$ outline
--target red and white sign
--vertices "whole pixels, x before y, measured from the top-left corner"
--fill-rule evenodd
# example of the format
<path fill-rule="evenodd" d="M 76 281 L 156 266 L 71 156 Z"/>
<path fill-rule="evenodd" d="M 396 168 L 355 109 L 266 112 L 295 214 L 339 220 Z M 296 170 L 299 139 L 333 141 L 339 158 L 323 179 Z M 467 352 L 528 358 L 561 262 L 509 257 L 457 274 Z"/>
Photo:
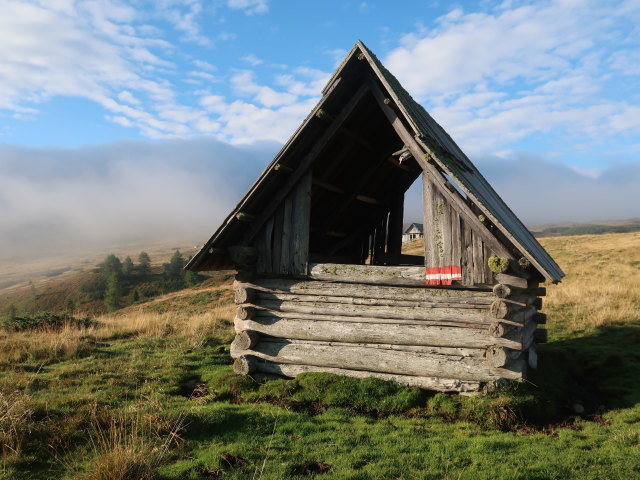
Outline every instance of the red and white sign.
<path fill-rule="evenodd" d="M 451 266 L 429 268 L 428 266 L 426 269 L 426 285 L 451 285 L 454 280 L 462 281 L 462 271 L 460 266 L 450 265 Z"/>

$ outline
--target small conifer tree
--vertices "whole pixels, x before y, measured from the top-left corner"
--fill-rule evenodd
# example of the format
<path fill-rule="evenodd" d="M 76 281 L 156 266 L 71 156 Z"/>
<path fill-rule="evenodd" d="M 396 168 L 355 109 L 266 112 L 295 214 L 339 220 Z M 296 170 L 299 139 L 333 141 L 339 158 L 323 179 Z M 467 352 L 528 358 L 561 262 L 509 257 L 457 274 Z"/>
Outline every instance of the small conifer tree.
<path fill-rule="evenodd" d="M 132 260 L 128 255 L 123 262 L 121 267 L 122 275 L 125 277 L 129 277 L 133 272 L 134 266 Z"/>
<path fill-rule="evenodd" d="M 139 272 L 144 275 L 149 273 L 151 269 L 150 256 L 144 251 L 139 254 L 138 259 L 139 264 L 138 267 Z"/>
<path fill-rule="evenodd" d="M 122 307 L 122 303 L 121 299 L 122 295 L 122 288 L 121 284 L 120 277 L 115 271 L 109 277 L 107 283 L 104 299 L 105 306 L 108 312 L 112 312 Z"/>

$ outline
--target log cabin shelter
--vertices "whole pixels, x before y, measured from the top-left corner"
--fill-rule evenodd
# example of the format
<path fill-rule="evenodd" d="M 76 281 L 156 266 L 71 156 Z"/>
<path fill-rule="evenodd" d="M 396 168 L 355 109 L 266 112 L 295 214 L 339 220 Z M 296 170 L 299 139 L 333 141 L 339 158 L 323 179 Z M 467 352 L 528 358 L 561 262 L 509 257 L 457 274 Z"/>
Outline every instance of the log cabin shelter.
<path fill-rule="evenodd" d="M 201 250 L 185 266 L 194 271 L 237 269 L 236 294 L 238 313 L 235 324 L 238 335 L 232 346 L 236 372 L 276 374 L 291 377 L 305 371 L 330 371 L 355 376 L 374 376 L 437 390 L 476 390 L 497 379 L 525 377 L 526 364 L 535 365 L 535 338 L 543 339 L 537 324 L 542 322 L 539 282 L 559 282 L 564 273 L 446 132 L 410 95 L 362 42 L 357 42 L 325 86 L 321 99 Z M 402 254 L 404 193 L 421 175 L 423 192 L 424 255 Z M 454 360 L 454 354 L 469 360 L 464 366 Z"/>

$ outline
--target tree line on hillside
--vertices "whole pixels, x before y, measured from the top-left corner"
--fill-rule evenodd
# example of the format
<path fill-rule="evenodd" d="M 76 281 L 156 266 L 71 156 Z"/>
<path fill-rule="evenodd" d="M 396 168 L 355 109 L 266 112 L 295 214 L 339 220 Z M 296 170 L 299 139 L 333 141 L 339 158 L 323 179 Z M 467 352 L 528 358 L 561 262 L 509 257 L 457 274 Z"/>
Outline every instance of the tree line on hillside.
<path fill-rule="evenodd" d="M 160 272 L 155 273 L 151 266 L 151 260 L 147 252 L 141 252 L 138 256 L 136 265 L 128 255 L 123 261 L 117 255 L 109 254 L 96 270 L 97 276 L 83 286 L 82 291 L 88 295 L 91 300 L 103 300 L 107 311 L 113 311 L 147 298 L 193 286 L 201 282 L 205 277 L 184 269 L 186 261 L 178 249 L 173 255 L 168 263 L 164 263 Z"/>

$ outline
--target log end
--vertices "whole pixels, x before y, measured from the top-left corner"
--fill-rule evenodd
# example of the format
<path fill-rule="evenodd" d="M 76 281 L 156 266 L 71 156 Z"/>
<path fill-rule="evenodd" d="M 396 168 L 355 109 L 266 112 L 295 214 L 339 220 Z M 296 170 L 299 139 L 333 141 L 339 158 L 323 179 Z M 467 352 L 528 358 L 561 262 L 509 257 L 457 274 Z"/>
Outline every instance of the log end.
<path fill-rule="evenodd" d="M 258 344 L 260 337 L 257 332 L 248 330 L 244 330 L 237 334 L 234 340 L 235 347 L 241 350 L 248 350 Z"/>
<path fill-rule="evenodd" d="M 246 320 L 255 318 L 255 308 L 250 306 L 239 306 L 237 309 L 237 315 L 236 313 L 237 318 L 241 319 L 242 320 Z"/>
<path fill-rule="evenodd" d="M 234 295 L 235 303 L 238 304 L 251 303 L 255 298 L 255 290 L 251 288 L 241 287 L 243 286 L 238 286 L 235 290 Z"/>
<path fill-rule="evenodd" d="M 546 324 L 547 322 L 547 315 L 543 313 L 538 312 L 533 315 L 533 319 L 536 324 Z"/>
<path fill-rule="evenodd" d="M 502 298 L 507 298 L 511 293 L 511 289 L 509 286 L 502 284 L 497 284 L 493 286 L 493 292 L 497 297 Z"/>
<path fill-rule="evenodd" d="M 234 360 L 233 367 L 234 373 L 241 375 L 249 375 L 257 371 L 257 361 L 254 357 L 248 356 L 240 356 Z"/>
<path fill-rule="evenodd" d="M 504 337 L 507 332 L 507 330 L 506 325 L 499 322 L 493 322 L 489 327 L 489 334 L 492 336 L 497 338 Z"/>
<path fill-rule="evenodd" d="M 509 353 L 509 349 L 502 347 L 493 346 L 488 348 L 486 354 L 487 361 L 495 368 L 499 368 L 505 366 L 510 358 Z"/>
<path fill-rule="evenodd" d="M 501 300 L 496 300 L 490 305 L 489 309 L 491 316 L 498 319 L 502 319 L 506 318 L 509 312 L 509 305 L 505 301 Z"/>
<path fill-rule="evenodd" d="M 548 341 L 548 331 L 545 329 L 536 329 L 534 332 L 534 339 L 535 343 L 540 343 L 540 344 L 549 342 Z"/>

